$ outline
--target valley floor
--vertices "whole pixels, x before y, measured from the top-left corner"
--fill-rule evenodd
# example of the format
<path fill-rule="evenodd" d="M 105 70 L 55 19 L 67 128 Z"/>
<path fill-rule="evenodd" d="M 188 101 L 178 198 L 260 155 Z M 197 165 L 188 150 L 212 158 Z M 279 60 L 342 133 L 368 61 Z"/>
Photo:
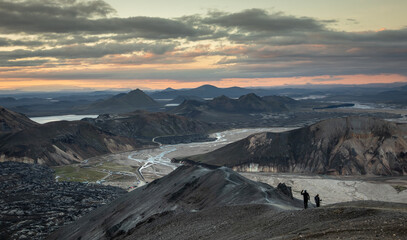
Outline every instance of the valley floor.
<path fill-rule="evenodd" d="M 209 152 L 257 132 L 270 131 L 278 132 L 290 130 L 289 128 L 255 128 L 253 129 L 237 129 L 216 133 L 211 136 L 218 138 L 215 142 L 194 143 L 171 145 L 163 145 L 158 148 L 148 149 L 137 151 L 106 155 L 89 159 L 82 164 L 54 168 L 59 180 L 90 182 L 97 182 L 101 184 L 121 187 L 130 190 L 162 177 L 173 171 L 180 165 L 169 162 L 171 159 Z M 244 176 L 252 180 L 263 182 L 275 187 L 282 181 L 292 188 L 294 197 L 301 199 L 300 191 L 305 189 L 310 193 L 313 203 L 313 196 L 319 193 L 323 205 L 349 201 L 369 200 L 407 203 L 407 176 L 401 177 L 368 177 L 364 176 L 356 177 L 291 174 L 252 173 L 240 173 Z"/>

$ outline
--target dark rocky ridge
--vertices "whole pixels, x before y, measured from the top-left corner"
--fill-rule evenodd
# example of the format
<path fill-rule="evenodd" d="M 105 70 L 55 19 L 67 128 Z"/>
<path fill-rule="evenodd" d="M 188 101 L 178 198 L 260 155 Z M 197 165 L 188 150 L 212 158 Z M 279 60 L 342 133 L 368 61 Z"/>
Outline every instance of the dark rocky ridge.
<path fill-rule="evenodd" d="M 194 140 L 194 135 L 198 135 L 204 138 L 209 131 L 216 129 L 216 125 L 171 114 L 159 112 L 155 113 L 152 113 L 144 111 L 136 111 L 129 113 L 116 115 L 112 114 L 104 114 L 95 119 L 84 119 L 88 122 L 106 131 L 122 136 L 150 141 L 155 137 L 163 136 L 176 137 L 184 138 L 188 140 Z"/>
<path fill-rule="evenodd" d="M 44 166 L 13 162 L 0 163 L 0 239 L 43 239 L 61 226 L 68 224 L 102 205 L 110 203 L 113 200 L 127 192 L 119 188 L 99 185 L 87 184 L 72 182 L 55 182 L 52 169 Z"/>
<path fill-rule="evenodd" d="M 221 123 L 230 128 L 233 127 L 253 127 L 268 126 L 272 125 L 277 115 L 281 114 L 283 118 L 286 118 L 290 111 L 298 108 L 298 102 L 288 97 L 274 96 L 260 97 L 252 93 L 240 97 L 237 99 L 232 99 L 224 95 L 204 102 L 192 100 L 187 100 L 178 106 L 168 111 L 170 113 L 179 115 L 207 122 Z M 272 119 L 268 119 L 267 115 L 274 115 Z"/>
<path fill-rule="evenodd" d="M 144 146 L 141 142 L 134 139 L 118 136 L 100 129 L 86 122 L 80 121 L 60 121 L 58 122 L 52 122 L 24 129 L 20 131 L 0 137 L 0 162 L 8 161 L 12 161 L 43 164 L 48 166 L 61 165 L 79 162 L 87 158 L 103 154 L 125 151 L 129 151 Z"/>
<path fill-rule="evenodd" d="M 0 106 L 0 135 L 13 132 L 16 132 L 29 127 L 33 127 L 38 125 L 38 124 L 34 122 L 24 115 L 19 113 L 14 112 Z"/>
<path fill-rule="evenodd" d="M 310 126 L 283 133 L 262 133 L 254 135 L 206 154 L 194 156 L 183 159 L 173 159 L 177 162 L 202 163 L 219 166 L 227 166 L 239 171 L 289 172 L 306 173 L 320 173 L 325 174 L 329 173 L 345 175 L 352 174 L 399 175 L 407 175 L 407 125 L 394 123 L 378 119 L 363 117 L 348 117 L 325 120 Z"/>
<path fill-rule="evenodd" d="M 232 99 L 228 97 L 223 95 L 215 98 L 211 100 L 203 102 L 192 100 L 188 100 L 184 101 L 181 105 L 171 111 L 181 115 L 191 115 L 195 111 L 201 112 L 208 111 L 215 111 L 233 113 L 238 113 L 245 114 L 249 113 L 268 112 L 286 112 L 296 104 L 296 101 L 288 97 L 276 96 L 259 97 L 255 94 L 252 93 L 242 96 L 237 99 Z"/>
<path fill-rule="evenodd" d="M 157 220 L 168 217 L 177 216 L 178 214 L 199 212 L 208 209 L 219 207 L 253 204 L 265 204 L 275 211 L 280 211 L 288 209 L 299 209 L 302 205 L 300 200 L 292 199 L 276 189 L 266 184 L 251 181 L 224 167 L 220 168 L 210 169 L 199 166 L 182 166 L 163 178 L 154 181 L 133 191 L 109 205 L 101 208 L 82 218 L 52 235 L 49 239 L 121 239 L 130 235 L 139 228 L 144 227 Z"/>

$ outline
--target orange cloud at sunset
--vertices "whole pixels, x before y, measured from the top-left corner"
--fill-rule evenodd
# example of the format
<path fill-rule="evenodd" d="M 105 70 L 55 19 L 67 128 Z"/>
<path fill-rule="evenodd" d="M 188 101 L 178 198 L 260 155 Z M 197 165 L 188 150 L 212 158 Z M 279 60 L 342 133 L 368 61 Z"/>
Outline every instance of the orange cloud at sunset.
<path fill-rule="evenodd" d="M 356 31 L 337 28 L 349 24 L 358 25 L 359 21 L 351 17 L 346 20 L 320 18 L 316 16 L 306 16 L 282 12 L 277 9 L 254 7 L 231 11 L 211 9 L 204 13 L 188 12 L 177 17 L 163 17 L 141 16 L 123 17 L 107 1 L 69 1 L 61 0 L 36 2 L 25 0 L 18 1 L 0 0 L 5 3 L 0 11 L 0 89 L 47 90 L 73 88 L 137 88 L 152 89 L 196 87 L 205 84 L 212 84 L 221 87 L 239 86 L 244 87 L 263 87 L 311 84 L 356 84 L 406 82 L 407 42 L 407 28 L 377 24 L 374 28 L 360 29 Z M 20 19 L 15 21 L 7 19 Z"/>
<path fill-rule="evenodd" d="M 378 83 L 388 83 L 405 82 L 407 85 L 407 77 L 402 75 L 392 74 L 387 75 L 384 74 L 380 75 L 350 75 L 326 76 L 275 78 L 229 78 L 216 81 L 206 81 L 184 82 L 171 79 L 139 79 L 129 80 L 111 81 L 103 79 L 53 80 L 22 80 L 8 81 L 0 80 L 0 90 L 13 89 L 18 89 L 30 91 L 51 91 L 69 89 L 79 89 L 83 88 L 100 89 L 120 89 L 118 88 L 133 89 L 137 88 L 146 89 L 164 89 L 170 87 L 175 89 L 186 88 L 194 88 L 205 84 L 209 84 L 223 88 L 236 86 L 245 87 L 276 87 L 302 85 L 312 84 L 315 85 L 333 85 L 337 84 L 354 85 Z"/>

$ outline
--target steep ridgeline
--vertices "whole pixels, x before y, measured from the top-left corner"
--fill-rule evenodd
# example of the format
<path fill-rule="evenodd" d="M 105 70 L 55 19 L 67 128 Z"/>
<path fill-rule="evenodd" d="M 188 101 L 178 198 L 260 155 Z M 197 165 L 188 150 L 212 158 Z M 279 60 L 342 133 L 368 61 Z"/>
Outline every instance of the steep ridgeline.
<path fill-rule="evenodd" d="M 202 102 L 191 100 L 184 101 L 182 104 L 170 111 L 172 113 L 184 116 L 212 121 L 221 121 L 228 118 L 238 117 L 235 115 L 240 115 L 250 119 L 250 113 L 279 113 L 288 111 L 296 106 L 296 101 L 288 97 L 274 96 L 260 97 L 252 93 L 250 94 L 244 95 L 237 99 L 232 99 L 225 96 L 221 96 L 208 101 Z"/>
<path fill-rule="evenodd" d="M 50 166 L 67 164 L 79 162 L 90 157 L 114 152 L 125 151 L 129 151 L 142 146 L 141 143 L 133 139 L 118 136 L 104 131 L 86 122 L 78 121 L 62 121 L 58 122 L 53 122 L 24 129 L 20 131 L 0 137 L 0 162 L 11 161 L 42 164 Z"/>
<path fill-rule="evenodd" d="M 104 113 L 124 113 L 142 109 L 157 109 L 161 106 L 150 97 L 143 92 L 139 88 L 128 93 L 122 93 L 114 96 L 105 100 L 102 100 L 82 108 L 80 108 L 81 111 L 87 113 L 103 114 Z"/>
<path fill-rule="evenodd" d="M 214 125 L 180 116 L 160 112 L 154 113 L 143 111 L 137 111 L 129 113 L 116 115 L 112 114 L 104 114 L 95 119 L 85 119 L 85 120 L 102 129 L 113 133 L 122 136 L 144 140 L 151 141 L 152 138 L 160 136 L 184 136 L 194 134 L 199 134 L 206 135 L 208 131 L 216 128 L 216 126 Z"/>
<path fill-rule="evenodd" d="M 239 171 L 245 171 L 284 172 L 334 174 L 346 175 L 355 174 L 396 175 L 407 175 L 407 125 L 394 123 L 378 119 L 363 117 L 349 117 L 325 120 L 310 126 L 282 133 L 262 133 L 253 135 L 209 153 L 190 157 L 183 159 L 173 159 L 181 163 L 182 161 L 202 163 L 220 166 L 227 166 Z"/>
<path fill-rule="evenodd" d="M 30 120 L 29 118 L 22 114 L 14 112 L 0 106 L 0 135 L 7 133 L 16 132 L 29 127 L 37 126 L 38 124 Z"/>
<path fill-rule="evenodd" d="M 199 166 L 181 166 L 170 174 L 154 181 L 129 193 L 111 204 L 98 209 L 94 211 L 70 225 L 63 228 L 48 238 L 51 239 L 122 239 L 126 237 L 135 238 L 130 235 L 140 227 L 147 227 L 157 221 L 168 220 L 181 214 L 193 214 L 216 207 L 237 206 L 256 204 L 264 204 L 277 211 L 301 208 L 301 201 L 288 197 L 278 190 L 266 184 L 249 180 L 227 168 L 210 169 Z M 188 226 L 178 226 L 183 228 Z M 155 231 L 152 227 L 151 231 Z"/>

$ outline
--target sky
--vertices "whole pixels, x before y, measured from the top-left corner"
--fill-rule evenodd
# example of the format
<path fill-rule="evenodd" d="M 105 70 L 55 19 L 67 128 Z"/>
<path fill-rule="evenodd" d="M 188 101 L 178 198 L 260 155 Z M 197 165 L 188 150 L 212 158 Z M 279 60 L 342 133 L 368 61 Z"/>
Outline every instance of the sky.
<path fill-rule="evenodd" d="M 18 89 L 28 91 L 74 89 L 103 89 L 138 88 L 145 89 L 186 88 L 209 84 L 221 87 L 239 86 L 244 87 L 262 87 L 309 84 L 354 84 L 407 82 L 407 13 L 407 1 L 403 0 L 250 0 L 208 0 L 204 1 L 168 0 L 18 0 L 0 0 L 0 90 Z"/>

